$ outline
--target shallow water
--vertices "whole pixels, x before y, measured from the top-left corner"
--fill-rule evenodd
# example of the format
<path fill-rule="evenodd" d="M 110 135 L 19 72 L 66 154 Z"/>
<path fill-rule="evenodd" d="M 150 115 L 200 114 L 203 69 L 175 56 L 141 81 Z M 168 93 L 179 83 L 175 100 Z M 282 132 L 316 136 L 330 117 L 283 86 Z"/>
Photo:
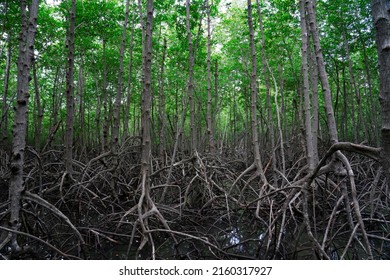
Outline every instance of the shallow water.
<path fill-rule="evenodd" d="M 175 244 L 170 236 L 163 233 L 153 234 L 156 251 L 156 259 L 318 259 L 311 242 L 302 224 L 299 229 L 288 224 L 283 232 L 280 246 L 277 252 L 275 250 L 278 233 L 273 233 L 270 240 L 266 227 L 253 218 L 239 215 L 220 218 L 216 220 L 210 219 L 205 219 L 193 224 L 189 221 L 176 225 L 182 229 L 186 229 L 186 233 L 201 238 L 205 238 L 227 254 L 224 254 L 202 242 L 187 237 L 177 236 L 179 243 Z M 151 259 L 152 253 L 148 243 L 142 251 L 136 251 L 140 241 L 136 240 L 128 254 L 128 244 L 112 246 L 106 252 L 106 258 L 113 259 Z M 327 254 L 334 260 L 340 259 L 349 238 L 348 234 L 333 238 L 327 247 Z M 369 240 L 373 246 L 375 259 L 390 259 L 390 242 L 374 239 Z M 345 259 L 362 259 L 366 254 L 363 248 L 355 242 L 348 249 Z M 321 233 L 317 233 L 317 238 L 321 242 Z"/>

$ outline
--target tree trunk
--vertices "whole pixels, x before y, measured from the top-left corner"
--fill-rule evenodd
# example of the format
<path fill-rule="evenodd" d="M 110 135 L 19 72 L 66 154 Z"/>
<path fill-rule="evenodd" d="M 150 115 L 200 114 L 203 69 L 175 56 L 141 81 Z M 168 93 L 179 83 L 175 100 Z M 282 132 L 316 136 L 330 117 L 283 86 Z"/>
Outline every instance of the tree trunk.
<path fill-rule="evenodd" d="M 335 120 L 333 108 L 332 99 L 328 77 L 325 69 L 325 65 L 322 51 L 320 43 L 318 28 L 316 18 L 313 1 L 311 0 L 305 0 L 306 7 L 308 12 L 308 17 L 310 25 L 310 30 L 313 39 L 316 58 L 319 73 L 319 77 L 321 82 L 324 98 L 328 124 L 329 134 L 331 144 L 338 142 L 338 137 L 337 128 Z"/>
<path fill-rule="evenodd" d="M 147 195 L 149 194 L 150 186 L 151 162 L 151 136 L 150 138 L 151 130 L 150 132 L 151 119 L 150 115 L 152 94 L 152 86 L 151 82 L 152 78 L 152 36 L 153 14 L 153 0 L 147 0 L 147 18 L 145 28 L 145 33 L 144 35 L 145 39 L 143 49 L 143 80 L 142 103 L 142 116 L 141 120 L 142 134 L 142 144 L 141 167 L 141 176 L 143 183 L 143 188 Z"/>
<path fill-rule="evenodd" d="M 114 103 L 114 110 L 113 115 L 114 121 L 112 135 L 112 147 L 114 154 L 117 153 L 119 141 L 120 119 L 121 103 L 123 88 L 123 68 L 124 54 L 126 42 L 126 33 L 128 22 L 130 1 L 128 0 L 126 2 L 126 6 L 125 19 L 123 25 L 122 40 L 121 38 L 120 53 L 119 67 L 118 80 L 115 102 Z"/>
<path fill-rule="evenodd" d="M 33 0 L 29 8 L 29 18 L 27 18 L 26 9 L 26 0 L 20 0 L 21 10 L 22 25 L 19 43 L 18 76 L 17 79 L 17 100 L 15 108 L 15 117 L 13 129 L 11 168 L 11 175 L 9 185 L 9 191 L 10 203 L 9 208 L 10 214 L 10 218 L 9 222 L 13 230 L 19 230 L 21 223 L 20 219 L 21 201 L 21 195 L 25 188 L 23 176 L 27 129 L 28 113 L 29 87 L 28 89 L 30 74 L 30 66 L 34 56 L 33 49 L 37 25 L 37 20 L 39 0 Z M 15 234 L 12 235 L 12 250 L 19 250 L 19 246 Z"/>
<path fill-rule="evenodd" d="M 369 115 L 371 120 L 370 121 L 371 125 L 369 129 L 371 128 L 372 134 L 372 138 L 370 142 L 374 144 L 375 142 L 378 147 L 380 144 L 380 139 L 378 127 L 377 111 L 373 97 L 373 95 L 371 75 L 369 64 L 367 53 L 367 48 L 362 37 L 360 35 L 360 41 L 361 39 L 363 53 L 364 63 L 364 67 L 366 75 L 366 81 L 368 86 L 368 90 L 369 94 L 368 95 L 369 105 L 367 109 L 369 111 L 368 114 Z"/>
<path fill-rule="evenodd" d="M 382 128 L 381 132 L 382 136 L 382 163 L 384 171 L 386 175 L 388 187 L 390 184 L 390 74 L 389 76 L 390 70 L 390 4 L 388 0 L 372 0 L 372 11 L 374 23 L 376 31 L 376 40 L 378 53 L 380 81 L 380 93 L 379 100 L 381 108 L 382 120 Z"/>
<path fill-rule="evenodd" d="M 32 62 L 33 70 L 34 87 L 35 91 L 35 98 L 37 113 L 37 122 L 35 128 L 35 148 L 38 153 L 40 151 L 41 143 L 42 126 L 43 116 L 43 109 L 42 109 L 40 96 L 36 67 L 36 62 L 34 61 Z"/>
<path fill-rule="evenodd" d="M 142 0 L 138 0 L 137 3 L 138 1 L 138 9 L 140 22 L 141 30 L 142 30 L 141 33 L 142 39 L 141 43 L 142 41 L 142 46 L 144 46 L 145 34 L 145 23 L 143 14 L 142 9 Z"/>
<path fill-rule="evenodd" d="M 192 155 L 197 149 L 197 138 L 195 124 L 195 102 L 193 94 L 194 90 L 194 54 L 192 38 L 190 20 L 190 0 L 186 0 L 186 25 L 188 42 L 189 62 L 189 71 L 188 88 L 188 93 L 190 108 L 190 125 L 191 153 Z"/>
<path fill-rule="evenodd" d="M 343 123 L 342 127 L 344 128 L 343 133 L 344 133 L 344 137 L 348 139 L 349 135 L 349 125 L 348 121 L 350 117 L 352 120 L 352 117 L 348 109 L 347 82 L 346 83 L 345 72 L 345 68 L 346 67 L 342 66 L 342 83 L 343 103 L 343 118 L 342 123 Z"/>
<path fill-rule="evenodd" d="M 127 137 L 128 136 L 129 126 L 129 119 L 131 100 L 132 95 L 132 91 L 133 85 L 132 87 L 133 66 L 133 56 L 134 36 L 135 16 L 133 16 L 132 21 L 130 40 L 129 53 L 129 70 L 127 86 L 127 92 L 125 109 L 124 118 L 124 124 L 123 137 Z"/>
<path fill-rule="evenodd" d="M 207 26 L 207 95 L 208 99 L 207 104 L 207 130 L 209 146 L 209 151 L 211 154 L 215 154 L 214 129 L 212 119 L 215 119 L 215 115 L 212 114 L 212 99 L 211 76 L 211 25 L 210 12 L 211 6 L 209 2 L 209 0 L 206 0 Z"/>
<path fill-rule="evenodd" d="M 314 161 L 314 165 L 317 165 L 319 161 L 318 148 L 318 140 L 319 118 L 319 112 L 318 89 L 318 69 L 316 61 L 315 56 L 309 44 L 308 46 L 309 56 L 310 71 L 312 74 L 310 76 L 311 91 L 312 97 L 311 95 L 312 110 L 312 131 L 313 139 L 312 137 L 313 149 L 314 152 L 313 157 Z M 308 42 L 310 43 L 310 39 Z M 307 28 L 307 23 L 306 26 Z"/>
<path fill-rule="evenodd" d="M 300 18 L 302 45 L 301 51 L 302 61 L 303 83 L 304 110 L 305 116 L 305 127 L 306 149 L 306 153 L 308 166 L 310 171 L 314 170 L 315 166 L 314 157 L 314 152 L 313 137 L 311 119 L 312 118 L 311 111 L 311 106 L 309 90 L 309 80 L 308 57 L 308 35 L 306 23 L 304 2 L 301 0 L 300 3 Z"/>
<path fill-rule="evenodd" d="M 61 85 L 62 81 L 58 81 L 60 80 L 61 71 L 61 67 L 57 65 L 55 77 L 53 82 L 52 95 L 52 109 L 51 107 L 52 112 L 50 118 L 51 122 L 50 123 L 51 127 L 54 127 L 58 122 L 58 113 L 60 105 L 59 104 L 60 102 L 58 101 L 62 98 L 59 96 L 58 89 L 60 83 Z"/>
<path fill-rule="evenodd" d="M 261 177 L 263 181 L 263 183 L 267 183 L 267 181 L 263 170 L 260 152 L 259 145 L 259 140 L 257 128 L 257 97 L 258 93 L 257 82 L 257 63 L 255 46 L 254 37 L 254 32 L 252 12 L 252 5 L 251 0 L 247 0 L 248 12 L 248 21 L 250 41 L 251 58 L 252 62 L 251 83 L 251 120 L 252 142 L 252 146 L 254 157 L 254 166 Z"/>
<path fill-rule="evenodd" d="M 79 113 L 78 117 L 79 121 L 79 129 L 80 127 L 79 136 L 79 144 L 80 154 L 81 154 L 86 151 L 86 135 L 88 135 L 88 133 L 85 126 L 85 115 L 84 94 L 84 88 L 85 80 L 83 68 L 83 67 L 82 63 L 79 68 L 78 80 L 77 85 L 77 93 L 79 101 Z"/>
<path fill-rule="evenodd" d="M 96 131 L 96 135 L 98 135 L 99 136 L 95 139 L 97 147 L 99 147 L 101 144 L 101 127 L 102 103 L 102 99 L 101 95 L 98 95 L 97 98 L 97 105 L 95 119 Z M 94 72 L 95 88 L 96 92 L 100 92 L 99 81 L 98 75 L 97 72 L 96 67 L 94 67 Z"/>
<path fill-rule="evenodd" d="M 343 21 L 342 34 L 343 40 L 346 57 L 348 65 L 349 75 L 350 80 L 352 88 L 356 97 L 357 104 L 358 108 L 358 120 L 359 120 L 356 125 L 357 129 L 356 130 L 356 138 L 358 138 L 354 140 L 358 143 L 361 141 L 359 135 L 360 137 L 360 132 L 363 132 L 363 139 L 367 141 L 367 127 L 368 126 L 364 125 L 363 118 L 362 110 L 361 97 L 360 87 L 357 85 L 354 72 L 353 71 L 352 62 L 350 57 L 349 46 L 348 39 L 347 41 L 346 28 L 344 23 Z M 354 102 L 353 98 L 351 102 Z"/>
<path fill-rule="evenodd" d="M 66 82 L 66 113 L 67 111 L 66 120 L 65 145 L 65 166 L 67 174 L 72 177 L 73 170 L 72 166 L 73 156 L 73 144 L 74 122 L 75 118 L 74 89 L 74 53 L 75 45 L 74 47 L 75 28 L 76 6 L 76 0 L 71 0 L 70 22 L 69 29 L 67 39 L 67 44 L 68 52 L 67 59 Z"/>
<path fill-rule="evenodd" d="M 107 65 L 106 44 L 106 38 L 104 37 L 102 42 L 103 46 L 103 108 L 104 120 L 102 130 L 102 150 L 107 152 L 108 148 L 108 143 L 109 127 L 110 119 L 108 105 L 107 83 Z"/>
<path fill-rule="evenodd" d="M 260 7 L 259 0 L 256 0 L 257 11 L 259 20 L 259 24 L 261 35 L 261 47 L 262 61 L 263 73 L 265 82 L 267 99 L 267 121 L 270 133 L 271 149 L 273 174 L 273 178 L 275 185 L 277 182 L 277 172 L 276 161 L 277 163 L 275 148 L 275 139 L 274 124 L 272 112 L 271 97 L 269 77 L 270 74 L 267 67 L 268 63 L 265 48 L 265 39 L 263 23 Z"/>
<path fill-rule="evenodd" d="M 165 37 L 163 40 L 163 49 L 161 65 L 159 83 L 159 115 L 160 125 L 159 140 L 160 138 L 159 148 L 161 160 L 165 159 L 166 149 L 166 138 L 165 140 L 166 134 L 167 122 L 166 107 L 165 103 L 164 82 L 164 76 L 165 62 L 167 46 L 167 41 Z"/>
<path fill-rule="evenodd" d="M 214 84 L 214 109 L 213 114 L 216 118 L 216 121 L 212 122 L 213 125 L 214 139 L 215 148 L 218 149 L 218 138 L 216 137 L 217 131 L 217 121 L 219 120 L 219 116 L 218 103 L 218 75 L 219 77 L 218 68 L 218 60 L 215 61 Z M 236 103 L 234 103 L 235 105 L 236 107 Z"/>
<path fill-rule="evenodd" d="M 279 82 L 280 86 L 281 100 L 281 108 L 282 120 L 283 134 L 285 138 L 285 139 L 289 139 L 287 127 L 289 126 L 286 112 L 287 111 L 285 98 L 284 87 L 283 68 L 279 63 L 278 68 Z M 289 145 L 288 143 L 287 141 L 287 145 Z"/>
<path fill-rule="evenodd" d="M 8 34 L 7 43 L 7 54 L 6 65 L 4 81 L 4 89 L 3 94 L 2 109 L 2 113 L 0 121 L 0 136 L 2 141 L 1 142 L 5 147 L 8 143 L 8 108 L 9 108 L 7 104 L 8 92 L 9 83 L 10 71 L 11 63 L 12 51 L 11 38 L 11 34 Z"/>

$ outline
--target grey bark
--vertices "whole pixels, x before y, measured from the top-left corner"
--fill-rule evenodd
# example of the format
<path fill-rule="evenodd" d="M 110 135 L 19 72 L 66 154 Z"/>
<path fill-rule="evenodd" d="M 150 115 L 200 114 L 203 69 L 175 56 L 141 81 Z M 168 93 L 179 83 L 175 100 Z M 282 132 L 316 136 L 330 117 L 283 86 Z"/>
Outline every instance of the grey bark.
<path fill-rule="evenodd" d="M 330 140 L 331 144 L 338 143 L 338 136 L 336 123 L 334 115 L 332 100 L 331 92 L 327 73 L 326 73 L 324 60 L 319 37 L 318 27 L 315 14 L 314 5 L 312 0 L 305 0 L 305 4 L 308 12 L 308 16 L 310 27 L 310 31 L 312 35 L 313 40 L 316 59 L 318 68 L 319 76 L 321 83 L 324 96 L 325 105 L 325 109 L 327 117 L 329 133 Z"/>
<path fill-rule="evenodd" d="M 302 44 L 301 51 L 302 61 L 303 83 L 304 110 L 305 118 L 305 132 L 307 160 L 309 171 L 314 170 L 315 166 L 314 157 L 314 153 L 313 136 L 311 120 L 311 106 L 309 90 L 309 80 L 308 57 L 308 32 L 306 24 L 304 1 L 300 1 L 300 16 L 301 34 Z"/>
<path fill-rule="evenodd" d="M 129 118 L 131 101 L 132 93 L 133 85 L 132 87 L 133 66 L 133 56 L 134 36 L 135 16 L 133 16 L 132 21 L 130 40 L 129 53 L 129 66 L 128 64 L 129 71 L 127 85 L 127 92 L 125 109 L 124 118 L 124 125 L 123 136 L 126 137 L 128 136 L 129 126 Z"/>
<path fill-rule="evenodd" d="M 165 158 L 166 150 L 166 138 L 165 140 L 166 134 L 167 122 L 166 107 L 165 103 L 164 82 L 164 76 L 165 62 L 167 46 L 167 41 L 165 37 L 163 40 L 163 49 L 159 81 L 159 115 L 160 127 L 159 136 L 160 142 L 159 147 L 161 159 Z"/>
<path fill-rule="evenodd" d="M 380 94 L 379 99 L 382 117 L 382 127 L 381 131 L 382 141 L 382 161 L 383 169 L 386 175 L 388 187 L 390 184 L 390 74 L 389 76 L 390 70 L 390 2 L 387 0 L 372 0 L 372 11 L 375 29 L 376 31 L 376 40 L 378 53 L 380 81 Z"/>
<path fill-rule="evenodd" d="M 106 48 L 106 38 L 104 37 L 102 42 L 103 46 L 103 86 L 103 107 L 104 121 L 102 124 L 102 140 L 101 138 L 102 148 L 103 152 L 108 150 L 108 140 L 109 128 L 110 118 L 108 110 L 109 110 L 107 105 L 108 101 L 107 88 L 107 69 Z"/>
<path fill-rule="evenodd" d="M 33 72 L 34 86 L 35 92 L 36 112 L 37 120 L 35 128 L 35 147 L 36 151 L 40 152 L 41 142 L 42 127 L 43 115 L 43 109 L 42 109 L 40 96 L 39 87 L 36 68 L 36 63 L 34 60 L 32 63 L 33 68 Z"/>
<path fill-rule="evenodd" d="M 358 108 L 358 122 L 356 125 L 356 137 L 355 141 L 358 142 L 360 141 L 360 132 L 363 132 L 363 137 L 365 141 L 367 138 L 367 127 L 368 126 L 364 125 L 363 118 L 362 110 L 361 97 L 360 87 L 358 86 L 356 81 L 352 63 L 350 56 L 349 45 L 347 38 L 346 31 L 347 28 L 343 22 L 342 30 L 342 34 L 345 52 L 346 52 L 346 56 L 350 78 L 351 85 L 356 97 L 357 104 Z M 354 100 L 351 101 L 354 102 Z"/>
<path fill-rule="evenodd" d="M 189 64 L 189 71 L 188 88 L 187 86 L 190 108 L 190 131 L 191 145 L 190 150 L 192 155 L 197 149 L 197 138 L 195 124 L 195 111 L 194 88 L 194 56 L 192 36 L 191 32 L 190 17 L 190 0 L 186 0 L 186 25 L 188 42 Z"/>
<path fill-rule="evenodd" d="M 215 116 L 212 116 L 212 96 L 211 73 L 211 25 L 210 12 L 211 6 L 208 0 L 206 0 L 206 4 L 207 24 L 207 98 L 208 96 L 207 105 L 207 130 L 209 146 L 209 151 L 211 154 L 215 154 L 214 128 L 212 119 L 215 119 Z"/>
<path fill-rule="evenodd" d="M 319 112 L 318 89 L 318 69 L 314 53 L 310 45 L 310 39 L 309 41 L 308 50 L 309 54 L 309 58 L 310 72 L 313 74 L 309 76 L 310 80 L 311 90 L 312 115 L 312 131 L 313 139 L 312 137 L 313 149 L 314 152 L 313 157 L 314 161 L 314 165 L 317 165 L 319 161 L 318 148 L 318 141 L 319 119 Z"/>
<path fill-rule="evenodd" d="M 215 61 L 214 84 L 214 114 L 216 117 L 216 121 L 212 122 L 213 126 L 214 136 L 215 149 L 218 149 L 218 139 L 216 133 L 217 135 L 217 121 L 219 120 L 219 116 L 218 103 L 218 79 L 219 75 L 218 70 L 218 60 Z"/>
<path fill-rule="evenodd" d="M 267 181 L 263 170 L 260 152 L 259 145 L 259 139 L 257 127 L 257 98 L 258 94 L 257 81 L 257 63 L 255 46 L 254 37 L 254 32 L 252 12 L 252 5 L 251 0 L 247 0 L 248 14 L 248 21 L 250 42 L 251 58 L 252 65 L 251 74 L 251 120 L 252 142 L 252 146 L 254 157 L 254 166 L 265 184 Z"/>
<path fill-rule="evenodd" d="M 86 146 L 88 138 L 88 132 L 86 128 L 85 121 L 85 115 L 84 94 L 84 88 L 85 80 L 83 68 L 82 63 L 79 68 L 78 78 L 77 85 L 77 92 L 79 103 L 79 113 L 78 117 L 79 121 L 79 146 L 81 153 L 85 152 L 86 150 Z"/>
<path fill-rule="evenodd" d="M 147 0 L 147 17 L 145 27 L 145 32 L 144 37 L 145 39 L 143 47 L 143 71 L 143 78 L 142 85 L 143 83 L 142 100 L 142 116 L 141 120 L 142 132 L 142 143 L 141 166 L 141 177 L 144 184 L 145 195 L 148 195 L 150 187 L 151 161 L 151 133 L 150 129 L 151 121 L 151 117 L 150 113 L 151 109 L 152 89 L 152 68 L 151 70 L 152 62 L 152 36 L 153 14 L 153 0 Z"/>
<path fill-rule="evenodd" d="M 66 81 L 66 113 L 67 111 L 66 120 L 65 143 L 65 166 L 67 174 L 72 177 L 73 171 L 72 163 L 73 159 L 73 144 L 74 122 L 75 118 L 74 85 L 74 53 L 75 45 L 74 47 L 75 28 L 76 6 L 76 0 L 71 0 L 70 20 L 66 46 L 68 50 L 67 58 Z"/>
<path fill-rule="evenodd" d="M 29 18 L 27 15 L 27 0 L 20 0 L 22 25 L 19 43 L 18 74 L 17 79 L 17 99 L 15 107 L 15 117 L 13 130 L 11 165 L 11 175 L 9 183 L 9 188 L 10 206 L 9 204 L 10 218 L 9 223 L 13 230 L 19 230 L 21 223 L 20 219 L 21 201 L 22 193 L 25 188 L 23 174 L 24 176 L 24 161 L 26 144 L 28 113 L 29 90 L 30 68 L 34 55 L 33 50 L 37 25 L 37 20 L 39 0 L 33 0 L 29 8 Z M 13 250 L 19 250 L 19 247 L 16 236 L 14 233 L 11 242 Z"/>
<path fill-rule="evenodd" d="M 8 34 L 7 43 L 7 53 L 6 64 L 4 82 L 3 100 L 2 103 L 2 113 L 0 123 L 0 131 L 1 135 L 0 136 L 2 140 L 3 145 L 6 145 L 8 142 L 8 104 L 7 106 L 8 92 L 9 82 L 11 63 L 12 51 L 11 38 L 11 34 Z"/>
<path fill-rule="evenodd" d="M 118 75 L 118 82 L 116 92 L 116 96 L 114 104 L 113 116 L 114 120 L 112 135 L 112 148 L 114 153 L 116 153 L 118 148 L 117 146 L 119 142 L 120 119 L 121 103 L 122 96 L 123 90 L 123 68 L 124 54 L 126 42 L 126 32 L 128 23 L 129 15 L 129 11 L 130 1 L 128 0 L 126 2 L 126 6 L 125 19 L 123 25 L 123 29 L 120 50 L 119 68 Z"/>

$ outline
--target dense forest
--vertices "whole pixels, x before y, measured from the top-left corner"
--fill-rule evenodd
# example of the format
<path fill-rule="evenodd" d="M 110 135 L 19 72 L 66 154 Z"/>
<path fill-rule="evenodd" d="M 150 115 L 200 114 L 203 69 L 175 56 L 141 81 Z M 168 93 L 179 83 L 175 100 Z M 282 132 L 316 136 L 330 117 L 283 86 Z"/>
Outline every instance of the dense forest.
<path fill-rule="evenodd" d="M 390 259 L 390 0 L 253 0 L 45 0 L 0 0 L 0 259 Z"/>

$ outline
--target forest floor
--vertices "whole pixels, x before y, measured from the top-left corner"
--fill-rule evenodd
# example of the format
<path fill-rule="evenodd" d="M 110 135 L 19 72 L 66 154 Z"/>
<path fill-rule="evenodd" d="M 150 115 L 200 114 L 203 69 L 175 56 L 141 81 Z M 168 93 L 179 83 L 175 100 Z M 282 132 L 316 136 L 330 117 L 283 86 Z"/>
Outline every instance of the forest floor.
<path fill-rule="evenodd" d="M 257 177 L 250 173 L 240 176 L 249 165 L 243 160 L 246 156 L 235 151 L 215 156 L 197 154 L 193 156 L 184 155 L 172 165 L 168 159 L 155 158 L 153 162 L 152 187 L 149 194 L 153 203 L 150 210 L 142 212 L 140 202 L 143 198 L 140 174 L 140 148 L 138 144 L 128 145 L 120 151 L 118 166 L 111 168 L 116 157 L 110 153 L 90 157 L 90 161 L 75 160 L 73 181 L 64 176 L 63 151 L 54 149 L 38 154 L 29 148 L 27 152 L 25 180 L 26 190 L 23 197 L 22 224 L 18 235 L 19 241 L 23 246 L 21 252 L 10 252 L 8 245 L 3 242 L 10 230 L 7 226 L 8 210 L 8 181 L 10 174 L 7 154 L 2 150 L 0 166 L 0 258 L 7 259 L 324 259 L 390 259 L 390 192 L 377 162 L 352 154 L 346 154 L 352 165 L 356 187 L 356 200 L 348 176 L 338 177 L 331 173 L 316 177 L 307 189 L 298 183 L 305 175 L 305 160 L 297 155 L 285 172 L 273 176 L 269 161 L 265 165 L 266 178 L 276 178 L 277 182 L 265 184 Z M 364 229 L 359 222 L 359 215 L 363 218 Z"/>

